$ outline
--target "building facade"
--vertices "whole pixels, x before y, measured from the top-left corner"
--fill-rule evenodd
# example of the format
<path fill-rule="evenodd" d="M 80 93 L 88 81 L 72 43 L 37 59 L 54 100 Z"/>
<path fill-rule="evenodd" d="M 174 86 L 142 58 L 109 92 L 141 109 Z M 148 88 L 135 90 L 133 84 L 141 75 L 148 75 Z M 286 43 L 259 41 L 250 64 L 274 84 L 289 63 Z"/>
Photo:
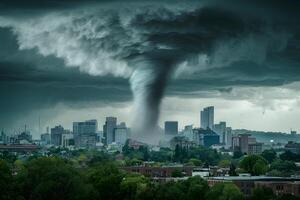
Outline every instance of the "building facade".
<path fill-rule="evenodd" d="M 211 129 L 212 131 L 214 124 L 214 107 L 212 106 L 208 107 L 207 107 L 203 109 L 200 113 L 200 122 L 201 128 L 206 129 Z"/>
<path fill-rule="evenodd" d="M 168 135 L 176 136 L 178 133 L 178 122 L 176 121 L 166 121 L 164 125 L 165 134 Z"/>
<path fill-rule="evenodd" d="M 88 121 L 80 122 L 73 122 L 73 130 L 75 147 L 80 148 L 94 148 L 96 147 L 97 133 L 98 125 L 97 120 L 86 120 Z"/>
<path fill-rule="evenodd" d="M 60 146 L 62 143 L 62 134 L 64 133 L 64 129 L 61 125 L 57 125 L 59 126 L 55 126 L 54 128 L 51 128 L 51 144 L 55 146 Z"/>
<path fill-rule="evenodd" d="M 110 144 L 115 141 L 114 134 L 114 129 L 117 128 L 117 118 L 115 117 L 106 117 L 106 121 L 103 127 L 103 130 L 104 142 L 106 145 Z"/>

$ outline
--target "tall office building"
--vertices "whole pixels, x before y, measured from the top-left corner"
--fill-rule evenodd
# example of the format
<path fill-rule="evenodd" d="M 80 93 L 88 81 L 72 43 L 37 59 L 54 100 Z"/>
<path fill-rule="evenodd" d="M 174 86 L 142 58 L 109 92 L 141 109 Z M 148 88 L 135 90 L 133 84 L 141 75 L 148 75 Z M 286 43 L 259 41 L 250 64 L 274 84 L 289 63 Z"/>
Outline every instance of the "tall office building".
<path fill-rule="evenodd" d="M 94 133 L 98 132 L 97 131 L 98 125 L 97 120 L 93 119 L 94 120 L 89 120 L 82 122 L 73 122 L 73 133 L 76 134 Z"/>
<path fill-rule="evenodd" d="M 165 124 L 165 134 L 168 135 L 177 135 L 178 133 L 178 122 L 176 121 L 166 121 Z"/>
<path fill-rule="evenodd" d="M 220 137 L 220 143 L 222 144 L 226 144 L 227 139 L 226 132 L 227 134 L 226 129 L 226 122 L 220 122 L 219 124 L 215 124 L 213 128 L 213 129 Z"/>
<path fill-rule="evenodd" d="M 212 106 L 208 107 L 207 107 L 203 109 L 200 113 L 200 117 L 201 121 L 200 122 L 201 128 L 206 129 L 211 129 L 212 131 L 214 124 L 214 107 Z"/>
<path fill-rule="evenodd" d="M 96 145 L 97 133 L 98 125 L 97 120 L 93 119 L 94 120 L 89 120 L 82 122 L 73 122 L 73 132 L 74 136 L 75 144 L 76 147 L 87 148 L 94 148 Z"/>
<path fill-rule="evenodd" d="M 125 123 L 123 122 L 119 124 L 114 130 L 114 134 L 115 140 L 114 142 L 120 145 L 125 145 L 126 141 L 128 137 L 128 128 L 127 128 Z"/>
<path fill-rule="evenodd" d="M 55 146 L 60 146 L 62 143 L 62 134 L 64 134 L 64 128 L 60 125 L 58 126 L 53 127 L 55 128 L 51 128 L 51 144 Z"/>
<path fill-rule="evenodd" d="M 192 141 L 193 139 L 193 125 L 188 125 L 186 126 L 185 126 L 183 131 L 182 131 L 184 136 L 187 138 L 188 138 L 189 141 Z"/>
<path fill-rule="evenodd" d="M 114 133 L 114 129 L 117 128 L 117 118 L 115 117 L 106 117 L 106 121 L 103 127 L 104 142 L 106 145 L 110 144 L 115 141 Z"/>

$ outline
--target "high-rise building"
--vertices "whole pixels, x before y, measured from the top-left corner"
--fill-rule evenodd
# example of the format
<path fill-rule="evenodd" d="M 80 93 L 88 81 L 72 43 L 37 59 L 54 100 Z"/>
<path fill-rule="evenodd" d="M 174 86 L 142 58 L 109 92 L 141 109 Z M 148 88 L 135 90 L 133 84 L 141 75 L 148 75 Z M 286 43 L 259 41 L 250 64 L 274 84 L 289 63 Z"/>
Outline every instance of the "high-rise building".
<path fill-rule="evenodd" d="M 45 134 L 41 134 L 41 143 L 44 145 L 50 145 L 51 143 L 51 137 L 49 133 L 43 133 Z"/>
<path fill-rule="evenodd" d="M 225 145 L 226 143 L 226 148 L 230 148 L 232 145 L 232 128 L 230 127 L 226 127 L 226 138 Z"/>
<path fill-rule="evenodd" d="M 210 129 L 205 129 L 199 128 L 197 129 L 193 129 L 193 140 L 195 143 L 195 144 L 204 146 L 208 147 L 215 144 L 219 144 L 219 135 L 212 130 Z"/>
<path fill-rule="evenodd" d="M 128 128 L 127 128 L 125 123 L 123 122 L 119 124 L 114 130 L 114 136 L 115 140 L 114 142 L 120 145 L 125 145 L 126 141 L 128 137 Z"/>
<path fill-rule="evenodd" d="M 220 137 L 220 143 L 222 144 L 226 144 L 226 122 L 220 122 L 219 124 L 215 124 L 213 128 L 213 129 Z"/>
<path fill-rule="evenodd" d="M 80 134 L 92 133 L 96 133 L 98 128 L 98 125 L 97 120 L 93 119 L 94 120 L 89 120 L 82 122 L 73 122 L 73 132 L 75 135 Z"/>
<path fill-rule="evenodd" d="M 106 121 L 103 127 L 104 142 L 106 145 L 110 144 L 115 141 L 114 134 L 114 130 L 117 126 L 117 118 L 115 117 L 106 117 Z"/>
<path fill-rule="evenodd" d="M 193 139 L 193 125 L 189 125 L 185 126 L 183 131 L 182 132 L 185 137 L 188 138 L 189 141 L 192 141 Z"/>
<path fill-rule="evenodd" d="M 211 129 L 212 131 L 214 124 L 214 107 L 212 106 L 208 107 L 207 107 L 203 109 L 200 113 L 200 120 L 201 120 L 200 122 L 201 128 L 206 129 Z"/>
<path fill-rule="evenodd" d="M 55 128 L 51 128 L 51 144 L 55 146 L 60 146 L 62 143 L 62 135 L 64 132 L 64 128 L 60 125 L 58 126 L 53 127 Z"/>
<path fill-rule="evenodd" d="M 252 136 L 249 134 L 239 134 L 238 136 L 232 137 L 232 147 L 234 151 L 242 151 L 240 152 L 244 153 L 248 154 L 249 142 L 249 136 Z"/>
<path fill-rule="evenodd" d="M 165 124 L 165 134 L 168 135 L 177 135 L 178 133 L 178 122 L 176 121 L 166 121 Z"/>
<path fill-rule="evenodd" d="M 97 120 L 86 120 L 88 121 L 80 122 L 73 122 L 73 130 L 75 146 L 77 147 L 84 148 L 94 148 L 96 145 L 97 133 L 98 125 Z"/>

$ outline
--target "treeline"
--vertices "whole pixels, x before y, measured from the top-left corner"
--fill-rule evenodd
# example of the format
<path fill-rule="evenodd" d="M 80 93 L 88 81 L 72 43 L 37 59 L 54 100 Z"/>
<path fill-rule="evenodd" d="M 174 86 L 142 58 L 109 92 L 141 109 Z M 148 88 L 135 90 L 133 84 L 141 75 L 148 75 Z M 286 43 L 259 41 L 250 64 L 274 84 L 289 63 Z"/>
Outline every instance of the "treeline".
<path fill-rule="evenodd" d="M 206 148 L 202 146 L 191 147 L 189 148 L 177 145 L 173 151 L 169 148 L 162 148 L 158 151 L 149 151 L 148 147 L 142 146 L 138 149 L 134 149 L 128 146 L 128 143 L 126 143 L 123 148 L 122 152 L 125 157 L 129 159 L 138 159 L 144 161 L 165 162 L 169 162 L 188 163 L 191 159 L 195 159 L 199 160 L 202 164 L 211 165 L 216 165 L 223 159 L 230 159 L 230 156 L 226 155 L 223 155 L 212 149 Z"/>
<path fill-rule="evenodd" d="M 207 181 L 197 176 L 176 182 L 160 183 L 153 182 L 148 178 L 138 174 L 129 174 L 122 171 L 112 162 L 108 160 L 90 164 L 84 168 L 78 168 L 78 165 L 69 160 L 56 157 L 41 157 L 31 159 L 23 163 L 17 162 L 11 163 L 4 160 L 0 160 L 0 186 L 1 190 L 0 195 L 0 200 L 99 200 L 181 200 L 245 200 L 246 198 L 241 192 L 236 185 L 229 183 L 221 183 L 209 188 Z M 262 199 L 267 200 L 296 200 L 299 198 L 289 195 L 285 195 L 279 197 L 273 194 L 272 190 L 265 188 L 258 188 L 253 191 L 252 196 L 248 197 L 249 200 L 258 200 Z"/>

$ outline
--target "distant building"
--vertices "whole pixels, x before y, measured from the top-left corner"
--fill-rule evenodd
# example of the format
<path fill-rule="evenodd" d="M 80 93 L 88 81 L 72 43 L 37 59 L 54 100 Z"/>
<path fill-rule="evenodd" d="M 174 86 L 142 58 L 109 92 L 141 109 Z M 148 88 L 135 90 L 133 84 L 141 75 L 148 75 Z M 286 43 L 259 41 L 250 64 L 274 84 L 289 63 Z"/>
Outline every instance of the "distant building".
<path fill-rule="evenodd" d="M 182 148 L 188 149 L 189 148 L 195 146 L 195 143 L 194 142 L 189 140 L 187 137 L 183 136 L 177 136 L 173 137 L 170 141 L 170 145 L 171 149 L 175 149 L 177 145 Z"/>
<path fill-rule="evenodd" d="M 0 144 L 5 144 L 9 143 L 9 137 L 2 131 L 1 130 L 0 139 Z"/>
<path fill-rule="evenodd" d="M 207 107 L 203 109 L 200 113 L 200 122 L 201 128 L 206 129 L 211 129 L 212 131 L 214 124 L 214 107 L 212 106 L 208 107 Z"/>
<path fill-rule="evenodd" d="M 124 144 L 125 146 L 126 141 L 128 138 L 128 128 L 127 128 L 125 123 L 123 121 L 121 124 L 120 122 L 120 126 L 119 124 L 114 130 L 114 133 L 115 143 L 123 146 Z"/>
<path fill-rule="evenodd" d="M 106 117 L 106 121 L 103 127 L 104 142 L 106 145 L 110 144 L 115 141 L 114 134 L 114 129 L 117 128 L 117 118 L 115 117 Z"/>
<path fill-rule="evenodd" d="M 66 131 L 62 134 L 62 142 L 61 146 L 64 147 L 74 146 L 75 144 L 74 139 L 74 135 L 70 132 L 72 131 L 67 130 L 69 131 L 64 130 Z"/>
<path fill-rule="evenodd" d="M 41 134 L 41 141 L 42 145 L 50 145 L 51 143 L 51 135 L 48 133 L 43 133 L 45 134 Z"/>
<path fill-rule="evenodd" d="M 214 186 L 215 184 L 222 183 L 226 183 L 230 182 L 236 185 L 246 197 L 249 197 L 252 193 L 254 188 L 261 187 L 266 187 L 272 189 L 274 194 L 276 195 L 291 194 L 297 196 L 295 197 L 300 197 L 300 180 L 299 178 L 287 177 L 278 177 L 256 176 L 221 176 L 219 177 L 212 177 L 208 178 L 208 183 L 210 187 Z"/>
<path fill-rule="evenodd" d="M 249 134 L 241 134 L 239 135 L 240 139 L 240 148 L 242 153 L 248 153 L 249 135 L 250 137 L 251 135 Z"/>
<path fill-rule="evenodd" d="M 205 147 L 210 147 L 210 146 L 215 144 L 219 144 L 219 135 L 212 130 L 210 129 L 205 129 L 199 128 L 201 129 L 193 129 L 193 141 L 198 145 L 207 146 Z"/>
<path fill-rule="evenodd" d="M 219 124 L 215 124 L 213 128 L 213 129 L 220 137 L 220 143 L 222 144 L 226 144 L 226 122 L 220 122 Z"/>
<path fill-rule="evenodd" d="M 60 125 L 58 126 L 53 127 L 55 128 L 51 128 L 51 144 L 55 146 L 60 146 L 62 143 L 62 135 L 64 132 L 64 128 Z"/>
<path fill-rule="evenodd" d="M 8 144 L 6 145 L 0 144 L 0 152 L 6 151 L 9 152 L 14 152 L 29 153 L 34 152 L 39 150 L 39 147 L 37 145 L 33 144 Z"/>
<path fill-rule="evenodd" d="M 166 121 L 164 125 L 165 130 L 165 134 L 167 135 L 171 135 L 176 136 L 178 133 L 178 122 L 176 121 Z"/>
<path fill-rule="evenodd" d="M 289 151 L 296 154 L 300 154 L 300 143 L 292 142 L 294 141 L 289 141 L 288 144 L 287 143 L 284 147 L 285 151 Z"/>
<path fill-rule="evenodd" d="M 75 147 L 80 148 L 94 148 L 96 147 L 97 133 L 98 125 L 97 120 L 86 120 L 88 121 L 80 122 L 73 122 L 73 130 Z"/>
<path fill-rule="evenodd" d="M 240 151 L 245 154 L 260 154 L 262 151 L 263 143 L 258 143 L 256 140 L 256 138 L 250 137 L 252 135 L 248 134 L 239 134 L 238 136 L 232 137 L 232 147 L 233 151 Z"/>
<path fill-rule="evenodd" d="M 226 140 L 225 145 L 226 143 L 226 148 L 230 148 L 232 145 L 232 128 L 230 127 L 226 127 Z"/>
<path fill-rule="evenodd" d="M 255 142 L 257 143 L 248 144 L 248 154 L 251 155 L 258 155 L 262 153 L 263 149 L 263 143 L 261 143 Z"/>
<path fill-rule="evenodd" d="M 183 131 L 182 132 L 183 135 L 187 138 L 188 138 L 189 141 L 193 141 L 193 125 L 189 125 L 185 126 Z"/>
<path fill-rule="evenodd" d="M 29 131 L 25 131 L 21 133 L 22 134 L 17 135 L 17 142 L 15 142 L 20 144 L 22 140 L 23 143 L 25 141 L 27 143 L 32 143 L 32 136 Z"/>
<path fill-rule="evenodd" d="M 203 139 L 203 143 L 205 147 L 209 147 L 216 144 L 219 144 L 219 135 L 215 134 L 208 134 L 204 135 Z"/>
<path fill-rule="evenodd" d="M 168 177 L 172 177 L 174 171 L 178 172 L 177 171 L 181 172 L 183 176 L 192 176 L 193 168 L 194 167 L 186 166 L 164 166 L 160 167 L 146 166 L 132 166 L 128 167 L 122 167 L 121 169 L 131 173 L 138 173 L 148 177 L 154 178 L 155 177 L 164 177 L 164 178 Z"/>

